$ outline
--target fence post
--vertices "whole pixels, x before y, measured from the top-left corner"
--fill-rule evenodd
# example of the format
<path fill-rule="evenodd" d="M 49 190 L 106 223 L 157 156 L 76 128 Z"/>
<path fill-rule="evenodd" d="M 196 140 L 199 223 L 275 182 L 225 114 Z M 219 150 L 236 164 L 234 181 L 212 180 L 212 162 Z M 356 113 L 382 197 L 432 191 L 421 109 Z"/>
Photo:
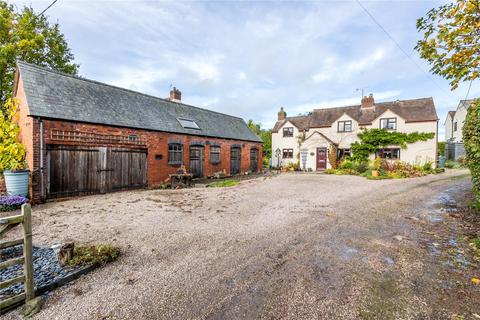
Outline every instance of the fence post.
<path fill-rule="evenodd" d="M 32 231 L 31 210 L 31 206 L 28 204 L 23 204 L 22 207 L 23 220 L 24 246 L 24 269 L 25 281 L 24 285 L 26 301 L 32 300 L 35 296 L 34 287 L 34 281 L 33 260 L 32 253 L 33 255 L 32 240 Z"/>

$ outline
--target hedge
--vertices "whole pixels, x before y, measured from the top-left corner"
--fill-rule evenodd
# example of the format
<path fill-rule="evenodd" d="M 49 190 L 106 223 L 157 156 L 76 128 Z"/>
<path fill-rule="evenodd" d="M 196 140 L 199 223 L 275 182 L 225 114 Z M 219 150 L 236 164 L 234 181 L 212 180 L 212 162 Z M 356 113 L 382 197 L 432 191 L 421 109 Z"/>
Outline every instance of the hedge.
<path fill-rule="evenodd" d="M 469 107 L 463 128 L 463 138 L 467 159 L 467 165 L 471 171 L 473 186 L 473 190 L 476 196 L 477 204 L 480 204 L 480 99 L 476 99 Z"/>

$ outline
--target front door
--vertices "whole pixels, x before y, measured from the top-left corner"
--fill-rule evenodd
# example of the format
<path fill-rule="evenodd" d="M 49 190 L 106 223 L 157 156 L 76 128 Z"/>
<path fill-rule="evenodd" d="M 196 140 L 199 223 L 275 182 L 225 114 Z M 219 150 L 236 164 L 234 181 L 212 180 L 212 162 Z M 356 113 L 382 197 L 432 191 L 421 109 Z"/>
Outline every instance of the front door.
<path fill-rule="evenodd" d="M 190 173 L 192 174 L 193 178 L 203 178 L 204 176 L 204 147 L 202 146 L 190 146 Z"/>
<path fill-rule="evenodd" d="M 250 152 L 250 170 L 254 173 L 256 173 L 258 170 L 258 149 L 251 149 Z"/>
<path fill-rule="evenodd" d="M 232 147 L 231 150 L 231 166 L 230 171 L 231 175 L 238 174 L 240 173 L 241 155 L 241 149 L 238 147 Z"/>
<path fill-rule="evenodd" d="M 319 170 L 325 170 L 327 166 L 327 148 L 323 147 L 321 148 L 317 148 L 317 164 L 316 169 Z"/>

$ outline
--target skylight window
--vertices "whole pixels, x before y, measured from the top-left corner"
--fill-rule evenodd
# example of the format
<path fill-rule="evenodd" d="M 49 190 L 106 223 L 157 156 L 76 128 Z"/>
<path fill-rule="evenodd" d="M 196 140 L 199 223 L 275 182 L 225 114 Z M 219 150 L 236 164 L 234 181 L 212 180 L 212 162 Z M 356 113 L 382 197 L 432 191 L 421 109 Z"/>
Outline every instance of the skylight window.
<path fill-rule="evenodd" d="M 200 130 L 200 128 L 196 123 L 194 120 L 182 118 L 177 118 L 178 122 L 179 121 L 183 128 L 187 129 L 191 129 Z"/>

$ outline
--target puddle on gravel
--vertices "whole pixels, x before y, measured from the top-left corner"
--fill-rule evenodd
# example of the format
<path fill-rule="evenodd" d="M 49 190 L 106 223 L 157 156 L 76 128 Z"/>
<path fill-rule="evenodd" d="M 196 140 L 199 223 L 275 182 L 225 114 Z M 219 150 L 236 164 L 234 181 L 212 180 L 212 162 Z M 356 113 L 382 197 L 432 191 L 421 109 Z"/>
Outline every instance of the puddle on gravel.
<path fill-rule="evenodd" d="M 339 257 L 343 260 L 347 261 L 350 260 L 356 256 L 359 251 L 357 248 L 346 246 L 345 246 L 340 250 L 339 255 Z"/>
<path fill-rule="evenodd" d="M 428 201 L 424 207 L 420 208 L 420 215 L 427 221 L 434 223 L 438 223 L 444 221 L 445 216 L 451 213 L 454 213 L 458 211 L 457 204 L 454 198 L 454 194 L 460 191 L 458 186 L 454 186 L 446 189 L 440 193 L 433 197 Z"/>
<path fill-rule="evenodd" d="M 394 261 L 391 257 L 386 256 L 385 258 L 384 256 L 384 259 L 385 263 L 389 266 L 393 266 L 395 262 Z"/>

